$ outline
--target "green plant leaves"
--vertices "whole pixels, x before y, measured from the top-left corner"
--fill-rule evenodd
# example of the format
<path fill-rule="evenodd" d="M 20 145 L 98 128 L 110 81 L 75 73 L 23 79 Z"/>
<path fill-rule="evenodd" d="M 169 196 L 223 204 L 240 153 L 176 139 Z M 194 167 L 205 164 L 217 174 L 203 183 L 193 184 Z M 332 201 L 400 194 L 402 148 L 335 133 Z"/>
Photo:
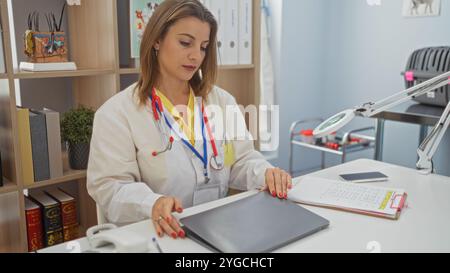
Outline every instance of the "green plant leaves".
<path fill-rule="evenodd" d="M 61 136 L 63 141 L 66 141 L 72 144 L 89 143 L 92 135 L 93 122 L 95 113 L 92 109 L 86 108 L 82 106 L 71 110 L 63 114 L 61 120 Z"/>

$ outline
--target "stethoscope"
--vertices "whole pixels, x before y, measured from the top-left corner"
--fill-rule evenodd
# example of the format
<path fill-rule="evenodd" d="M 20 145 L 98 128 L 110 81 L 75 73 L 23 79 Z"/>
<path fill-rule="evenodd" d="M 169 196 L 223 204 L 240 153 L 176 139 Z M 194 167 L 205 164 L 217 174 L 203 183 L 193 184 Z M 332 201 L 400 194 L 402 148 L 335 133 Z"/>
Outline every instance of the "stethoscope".
<path fill-rule="evenodd" d="M 163 127 L 161 121 L 161 116 L 159 115 L 163 115 L 163 108 L 162 103 L 160 97 L 156 95 L 156 92 L 154 88 L 152 89 L 151 98 L 151 103 L 154 120 L 157 125 L 160 132 L 166 137 L 168 137 L 168 141 L 165 148 L 160 151 L 154 151 L 152 152 L 152 156 L 156 157 L 157 156 L 171 150 L 174 140 L 173 136 L 169 135 Z"/>
<path fill-rule="evenodd" d="M 203 162 L 205 182 L 207 184 L 210 180 L 207 169 L 208 162 L 207 145 L 205 134 L 205 125 L 208 134 L 213 152 L 209 161 L 212 169 L 219 171 L 224 168 L 224 163 L 218 156 L 218 152 L 215 140 L 210 127 L 209 122 L 204 110 L 204 105 L 202 100 L 201 111 L 201 118 L 202 124 L 201 126 L 203 142 L 203 157 L 188 141 L 181 137 L 180 138 L 184 144 L 186 146 Z M 171 150 L 173 145 L 174 139 L 171 135 L 167 134 L 163 128 L 162 121 L 163 118 L 171 132 L 174 131 L 172 125 L 164 113 L 162 103 L 160 98 L 156 94 L 156 89 L 152 87 L 152 91 L 150 97 L 153 114 L 154 121 L 156 122 L 159 129 L 169 140 L 167 143 L 165 148 L 159 151 L 153 151 L 151 155 L 155 157 Z"/>

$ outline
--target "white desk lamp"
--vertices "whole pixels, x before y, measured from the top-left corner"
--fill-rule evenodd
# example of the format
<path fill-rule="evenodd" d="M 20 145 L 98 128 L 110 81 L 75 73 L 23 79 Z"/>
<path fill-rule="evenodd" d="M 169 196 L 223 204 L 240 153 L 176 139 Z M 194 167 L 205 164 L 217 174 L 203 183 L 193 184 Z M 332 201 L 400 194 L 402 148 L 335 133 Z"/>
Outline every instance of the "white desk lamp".
<path fill-rule="evenodd" d="M 370 117 L 395 106 L 408 100 L 435 90 L 446 85 L 450 84 L 450 72 L 446 72 L 429 80 L 374 103 L 370 102 L 362 105 L 353 109 L 349 109 L 339 113 L 331 117 L 319 125 L 313 132 L 314 137 L 322 137 L 331 134 L 344 126 L 352 120 L 355 116 Z M 416 165 L 417 169 L 423 174 L 428 174 L 433 172 L 433 167 L 432 158 L 447 129 L 450 124 L 450 101 L 446 107 L 439 121 L 433 128 L 431 132 L 421 144 L 417 151 L 419 159 Z"/>

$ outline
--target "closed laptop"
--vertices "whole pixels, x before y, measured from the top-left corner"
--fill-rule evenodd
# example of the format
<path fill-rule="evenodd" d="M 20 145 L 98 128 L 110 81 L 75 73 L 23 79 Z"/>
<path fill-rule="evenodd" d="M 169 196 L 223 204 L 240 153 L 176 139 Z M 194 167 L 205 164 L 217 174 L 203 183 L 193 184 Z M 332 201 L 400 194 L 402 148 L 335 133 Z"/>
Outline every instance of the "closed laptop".
<path fill-rule="evenodd" d="M 269 252 L 305 237 L 329 226 L 328 220 L 288 200 L 282 200 L 274 198 L 264 191 L 246 198 L 197 214 L 181 219 L 181 221 L 188 237 L 216 252 L 237 253 L 256 253 Z"/>

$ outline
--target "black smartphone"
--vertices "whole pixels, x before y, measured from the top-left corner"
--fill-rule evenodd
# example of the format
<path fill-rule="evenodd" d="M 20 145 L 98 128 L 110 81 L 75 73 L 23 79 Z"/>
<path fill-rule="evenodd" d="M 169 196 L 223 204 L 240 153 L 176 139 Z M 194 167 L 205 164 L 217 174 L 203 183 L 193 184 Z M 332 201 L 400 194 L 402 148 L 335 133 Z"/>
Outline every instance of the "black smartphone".
<path fill-rule="evenodd" d="M 371 182 L 377 182 L 386 181 L 388 180 L 388 176 L 380 172 L 364 172 L 362 173 L 354 173 L 344 174 L 338 175 L 344 180 L 350 182 L 358 183 Z"/>

